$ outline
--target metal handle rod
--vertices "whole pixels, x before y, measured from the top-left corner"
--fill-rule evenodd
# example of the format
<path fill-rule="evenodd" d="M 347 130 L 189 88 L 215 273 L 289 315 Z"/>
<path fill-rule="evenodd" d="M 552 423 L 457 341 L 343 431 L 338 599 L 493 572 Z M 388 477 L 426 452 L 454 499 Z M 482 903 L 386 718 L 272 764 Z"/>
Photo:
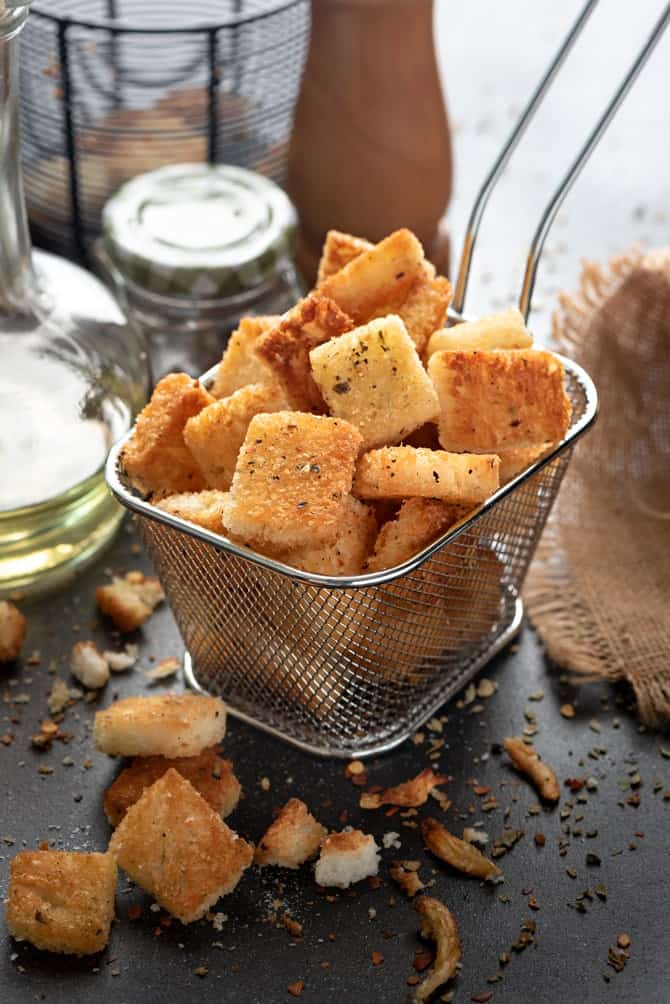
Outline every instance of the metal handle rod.
<path fill-rule="evenodd" d="M 588 0 L 544 74 L 478 192 L 467 226 L 460 260 L 453 305 L 454 310 L 460 314 L 464 307 L 473 254 L 482 218 L 490 197 L 502 173 L 557 73 L 596 5 L 599 0 Z"/>
<path fill-rule="evenodd" d="M 545 209 L 535 233 L 528 253 L 526 267 L 519 302 L 519 308 L 526 321 L 530 311 L 531 301 L 536 279 L 538 266 L 544 243 L 558 211 L 569 191 L 597 145 L 661 37 L 670 20 L 670 2 L 655 25 L 646 42 L 571 166 L 552 196 Z"/>

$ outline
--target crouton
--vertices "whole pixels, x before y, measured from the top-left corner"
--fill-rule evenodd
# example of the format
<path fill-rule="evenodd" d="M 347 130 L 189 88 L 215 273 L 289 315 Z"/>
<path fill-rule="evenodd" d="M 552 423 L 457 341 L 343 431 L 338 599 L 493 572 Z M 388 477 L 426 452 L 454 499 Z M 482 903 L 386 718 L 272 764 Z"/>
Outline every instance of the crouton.
<path fill-rule="evenodd" d="M 350 490 L 355 460 L 361 444 L 360 433 L 346 421 L 294 412 L 281 412 L 270 415 L 261 415 L 253 417 L 239 456 L 229 498 L 224 505 L 223 527 L 242 541 L 264 543 L 283 549 L 317 544 L 335 536 L 346 514 L 345 500 Z"/>
<path fill-rule="evenodd" d="M 138 800 L 144 791 L 172 768 L 191 783 L 212 809 L 224 818 L 234 810 L 239 800 L 241 787 L 234 773 L 231 761 L 222 759 L 217 748 L 212 747 L 195 756 L 171 759 L 160 756 L 136 757 L 129 767 L 125 768 L 105 792 L 103 798 L 104 809 L 111 826 L 116 827 L 128 811 Z"/>
<path fill-rule="evenodd" d="M 320 545 L 303 547 L 273 555 L 281 562 L 311 573 L 332 576 L 349 576 L 359 574 L 373 546 L 377 531 L 377 524 L 374 512 L 370 507 L 347 495 L 345 502 L 345 510 L 340 529 L 333 540 Z"/>
<path fill-rule="evenodd" d="M 197 381 L 184 373 L 167 374 L 156 386 L 149 402 L 137 418 L 133 434 L 123 449 L 121 460 L 125 472 L 136 489 L 144 494 L 170 494 L 205 489 L 207 485 L 183 439 L 183 431 L 186 421 L 215 400 Z"/>
<path fill-rule="evenodd" d="M 325 887 L 347 888 L 351 885 L 367 877 L 377 874 L 379 863 L 379 848 L 372 835 L 367 835 L 359 830 L 351 829 L 338 833 L 332 833 L 324 838 L 321 844 L 321 852 L 315 868 L 315 877 L 318 884 Z"/>
<path fill-rule="evenodd" d="M 222 513 L 227 493 L 219 490 L 209 490 L 195 493 L 185 493 L 169 496 L 155 503 L 158 508 L 175 516 L 218 534 L 223 534 L 222 519 Z"/>
<path fill-rule="evenodd" d="M 310 813 L 305 803 L 293 797 L 287 802 L 261 839 L 255 851 L 254 859 L 257 865 L 276 865 L 287 868 L 296 869 L 307 860 L 315 856 L 319 850 L 322 840 L 327 836 L 327 831 Z"/>
<path fill-rule="evenodd" d="M 107 660 L 92 641 L 81 641 L 74 645 L 71 652 L 70 663 L 71 672 L 86 688 L 95 689 L 103 687 L 110 680 L 110 670 Z"/>
<path fill-rule="evenodd" d="M 533 340 L 527 329 L 521 312 L 514 308 L 487 316 L 475 321 L 459 323 L 447 329 L 435 330 L 428 343 L 426 354 L 427 359 L 439 350 L 461 350 L 465 351 L 507 349 L 526 349 L 532 346 Z"/>
<path fill-rule="evenodd" d="M 563 368 L 559 359 L 550 352 L 531 349 L 527 350 L 459 351 L 439 351 L 431 356 L 427 369 L 439 395 L 441 412 L 438 427 L 440 442 L 444 449 L 457 452 L 496 453 L 500 450 L 533 446 L 562 439 L 570 424 L 571 406 L 564 388 Z"/>
<path fill-rule="evenodd" d="M 226 709 L 220 698 L 190 694 L 174 695 L 168 694 L 159 696 L 141 696 L 125 698 L 96 713 L 93 733 L 95 748 L 105 753 L 127 756 L 163 756 L 169 758 L 197 756 L 205 749 L 215 745 L 224 738 L 226 722 Z"/>
<path fill-rule="evenodd" d="M 200 918 L 221 898 L 233 890 L 253 858 L 253 847 L 231 830 L 188 781 L 172 768 L 148 788 L 128 811 L 112 835 L 108 849 L 115 855 L 120 866 L 136 884 L 153 896 L 162 907 L 186 925 Z"/>
<path fill-rule="evenodd" d="M 500 467 L 499 472 L 501 485 L 507 483 L 531 465 L 552 447 L 552 443 L 545 443 L 538 446 L 524 447 L 499 451 Z"/>
<path fill-rule="evenodd" d="M 329 230 L 326 236 L 318 269 L 317 287 L 321 285 L 329 276 L 339 271 L 351 261 L 365 251 L 369 251 L 375 246 L 367 240 L 334 230 Z"/>
<path fill-rule="evenodd" d="M 24 641 L 27 621 L 24 616 L 13 603 L 6 601 L 0 601 L 0 663 L 11 662 L 18 658 Z"/>
<path fill-rule="evenodd" d="M 445 324 L 448 307 L 453 295 L 451 283 L 445 278 L 434 276 L 434 268 L 427 263 L 415 280 L 404 301 L 397 308 L 396 312 L 403 322 L 419 354 L 423 353 L 429 340 L 435 331 Z"/>
<path fill-rule="evenodd" d="M 445 501 L 473 505 L 483 501 L 499 488 L 498 457 L 494 455 L 458 454 L 405 446 L 384 448 L 367 452 L 358 460 L 352 493 L 360 498 L 401 498 L 408 497 L 439 498 Z"/>
<path fill-rule="evenodd" d="M 39 949 L 66 954 L 87 955 L 99 952 L 106 946 L 114 913 L 114 901 L 117 878 L 117 864 L 111 854 L 66 852 L 49 850 L 18 852 L 11 862 L 7 907 L 7 922 L 10 933 L 15 939 L 28 941 Z"/>
<path fill-rule="evenodd" d="M 445 784 L 448 779 L 447 775 L 435 774 L 430 767 L 420 772 L 417 776 L 406 782 L 379 792 L 362 792 L 359 802 L 361 809 L 374 809 L 387 805 L 392 805 L 402 807 L 418 807 L 425 803 L 434 787 Z"/>
<path fill-rule="evenodd" d="M 310 358 L 314 379 L 332 415 L 345 419 L 357 427 L 362 435 L 364 449 L 398 442 L 409 433 L 437 417 L 440 411 L 438 398 L 402 321 L 397 316 L 391 315 L 355 329 L 311 351 Z"/>
<path fill-rule="evenodd" d="M 271 370 L 255 353 L 254 348 L 260 336 L 279 322 L 280 316 L 242 317 L 236 330 L 231 334 L 214 379 L 210 391 L 214 398 L 222 398 L 230 396 L 237 390 L 249 384 L 270 383 L 273 379 Z"/>
<path fill-rule="evenodd" d="M 95 596 L 96 603 L 100 610 L 111 618 L 118 629 L 124 633 L 130 632 L 140 627 L 151 615 L 156 606 L 164 599 L 164 593 L 159 581 L 153 577 L 146 577 L 141 571 L 133 571 L 126 574 L 124 578 L 114 576 L 111 584 L 96 588 Z"/>
<path fill-rule="evenodd" d="M 311 374 L 309 358 L 310 350 L 352 329 L 354 325 L 350 318 L 330 299 L 313 294 L 301 301 L 279 320 L 278 324 L 260 337 L 256 344 L 256 353 L 270 368 L 281 385 L 291 408 L 322 413 L 327 409 Z"/>
<path fill-rule="evenodd" d="M 287 408 L 287 402 L 282 390 L 276 382 L 265 384 L 254 384 L 241 388 L 228 397 L 217 400 L 188 421 L 184 428 L 184 441 L 191 452 L 209 488 L 226 490 L 230 487 L 238 455 L 251 420 L 257 414 L 274 412 Z"/>
<path fill-rule="evenodd" d="M 372 554 L 366 563 L 365 570 L 371 572 L 394 567 L 402 563 L 421 551 L 465 516 L 468 510 L 468 506 L 459 506 L 436 499 L 424 498 L 410 498 L 403 502 L 396 517 L 383 525 L 377 537 Z"/>

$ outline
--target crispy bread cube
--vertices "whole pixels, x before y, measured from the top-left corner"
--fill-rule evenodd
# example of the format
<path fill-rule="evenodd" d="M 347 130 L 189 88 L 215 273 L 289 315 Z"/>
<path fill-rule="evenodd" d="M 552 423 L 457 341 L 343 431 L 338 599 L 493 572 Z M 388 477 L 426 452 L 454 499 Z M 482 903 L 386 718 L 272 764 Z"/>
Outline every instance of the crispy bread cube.
<path fill-rule="evenodd" d="M 366 563 L 365 570 L 371 572 L 393 567 L 402 563 L 422 550 L 463 518 L 468 512 L 467 506 L 461 506 L 430 498 L 410 498 L 403 502 L 395 519 L 385 523 L 378 534 L 373 553 Z"/>
<path fill-rule="evenodd" d="M 173 769 L 169 769 L 159 780 L 145 790 L 139 799 L 128 811 L 112 835 L 108 849 L 116 856 L 118 863 L 134 882 L 151 895 L 172 915 L 187 924 L 201 918 L 220 898 L 233 890 L 253 858 L 253 848 L 226 825 L 189 782 Z"/>
<path fill-rule="evenodd" d="M 291 407 L 297 410 L 325 412 L 324 403 L 312 377 L 309 359 L 310 350 L 350 330 L 354 325 L 350 318 L 342 312 L 335 302 L 317 294 L 311 294 L 281 318 L 276 326 L 264 333 L 256 344 L 256 353 L 270 368 L 282 387 Z"/>
<path fill-rule="evenodd" d="M 317 287 L 321 285 L 329 276 L 339 271 L 352 260 L 365 251 L 369 251 L 375 246 L 367 240 L 334 230 L 329 230 L 326 236 L 318 269 Z"/>
<path fill-rule="evenodd" d="M 279 560 L 286 564 L 311 573 L 332 576 L 347 576 L 359 574 L 362 570 L 366 559 L 370 553 L 376 536 L 377 522 L 372 508 L 349 496 L 345 499 L 345 511 L 342 524 L 334 540 L 315 546 L 308 546 L 273 555 Z"/>
<path fill-rule="evenodd" d="M 164 598 L 164 593 L 159 581 L 153 577 L 145 577 L 141 571 L 134 571 L 126 574 L 124 578 L 114 576 L 111 584 L 98 587 L 95 594 L 96 603 L 101 611 L 109 616 L 120 631 L 126 633 L 136 630 L 150 617 L 154 609 Z"/>
<path fill-rule="evenodd" d="M 110 824 L 114 827 L 118 825 L 132 805 L 136 803 L 144 791 L 172 768 L 191 783 L 212 809 L 224 818 L 234 810 L 239 800 L 241 787 L 234 773 L 231 761 L 222 759 L 217 748 L 213 747 L 205 750 L 197 756 L 169 759 L 160 756 L 136 757 L 130 766 L 124 769 L 105 792 L 103 798 L 104 809 Z"/>
<path fill-rule="evenodd" d="M 350 490 L 354 465 L 361 443 L 359 432 L 346 421 L 294 412 L 280 412 L 270 415 L 261 415 L 253 417 L 240 453 L 229 498 L 224 506 L 223 522 L 226 529 L 242 541 L 264 544 L 283 549 L 320 543 L 336 534 L 346 514 L 344 500 Z"/>
<path fill-rule="evenodd" d="M 501 450 L 531 446 L 562 439 L 570 426 L 571 406 L 565 391 L 562 363 L 550 352 L 531 349 L 527 350 L 461 351 L 437 351 L 429 360 L 428 371 L 439 395 L 441 411 L 438 427 L 440 442 L 444 449 L 457 452 L 496 453 Z"/>
<path fill-rule="evenodd" d="M 545 443 L 538 446 L 522 447 L 500 452 L 500 485 L 506 484 L 532 464 L 552 447 L 552 443 Z"/>
<path fill-rule="evenodd" d="M 112 854 L 82 853 L 41 850 L 19 852 L 11 861 L 7 909 L 7 922 L 10 933 L 16 939 L 30 941 L 36 948 L 58 953 L 89 955 L 100 951 L 106 946 L 114 913 L 114 902 L 117 877 L 117 864 Z"/>
<path fill-rule="evenodd" d="M 286 398 L 278 382 L 264 384 L 253 384 L 239 389 L 230 396 L 216 401 L 187 422 L 184 431 L 184 440 L 210 488 L 226 490 L 230 487 L 238 455 L 251 420 L 257 414 L 274 412 L 288 408 Z"/>
<path fill-rule="evenodd" d="M 219 534 L 223 534 L 222 519 L 222 513 L 227 493 L 219 490 L 209 490 L 195 493 L 185 493 L 169 496 L 156 503 L 157 507 L 175 516 Z"/>
<path fill-rule="evenodd" d="M 437 416 L 439 412 L 438 398 L 402 321 L 396 316 L 390 315 L 371 322 L 311 351 L 310 360 L 315 381 L 332 414 L 350 422 L 360 430 L 365 449 L 399 441 L 405 436 Z"/>
<path fill-rule="evenodd" d="M 514 308 L 484 317 L 476 321 L 459 323 L 447 329 L 435 330 L 430 339 L 426 352 L 426 358 L 441 350 L 462 350 L 466 351 L 504 349 L 523 349 L 532 347 L 532 337 L 527 329 L 521 312 Z"/>
<path fill-rule="evenodd" d="M 412 497 L 437 498 L 458 504 L 473 505 L 483 501 L 499 488 L 499 458 L 494 455 L 459 454 L 406 446 L 384 448 L 367 452 L 358 460 L 352 493 L 358 497 L 367 499 L 382 498 L 390 499 Z"/>
<path fill-rule="evenodd" d="M 96 713 L 93 734 L 96 749 L 106 753 L 127 756 L 163 756 L 169 758 L 197 756 L 205 749 L 215 745 L 224 738 L 226 722 L 226 709 L 220 698 L 189 694 L 175 695 L 167 694 L 159 696 L 141 696 L 125 698 Z"/>
<path fill-rule="evenodd" d="M 315 872 L 316 881 L 320 886 L 345 888 L 367 877 L 377 874 L 379 863 L 379 848 L 372 835 L 366 835 L 359 830 L 351 829 L 338 833 L 332 833 L 324 838 L 321 845 L 321 853 L 316 865 Z"/>
<path fill-rule="evenodd" d="M 327 830 L 310 813 L 305 803 L 293 797 L 287 802 L 261 839 L 256 849 L 254 859 L 258 865 L 276 865 L 287 868 L 296 869 L 307 860 L 317 854 L 322 840 L 327 836 Z"/>
<path fill-rule="evenodd" d="M 254 348 L 259 338 L 263 333 L 276 325 L 280 320 L 279 316 L 242 317 L 236 330 L 232 333 L 225 349 L 210 390 L 211 394 L 217 399 L 229 396 L 239 389 L 249 384 L 268 383 L 273 379 L 271 370 L 255 353 Z"/>
<path fill-rule="evenodd" d="M 403 321 L 409 334 L 413 341 L 419 354 L 423 353 L 433 333 L 445 324 L 448 306 L 454 294 L 451 284 L 445 277 L 435 277 L 433 266 L 426 263 L 423 270 L 415 280 L 405 300 L 397 309 L 397 314 Z"/>
<path fill-rule="evenodd" d="M 6 601 L 0 601 L 0 663 L 9 662 L 18 658 L 24 641 L 27 621 L 24 616 L 13 603 Z"/>
<path fill-rule="evenodd" d="M 145 494 L 170 494 L 205 489 L 207 485 L 183 439 L 183 429 L 188 419 L 197 414 L 214 400 L 198 381 L 185 374 L 176 373 L 165 376 L 155 387 L 151 399 L 137 418 L 133 435 L 123 449 L 122 464 L 134 487 Z"/>

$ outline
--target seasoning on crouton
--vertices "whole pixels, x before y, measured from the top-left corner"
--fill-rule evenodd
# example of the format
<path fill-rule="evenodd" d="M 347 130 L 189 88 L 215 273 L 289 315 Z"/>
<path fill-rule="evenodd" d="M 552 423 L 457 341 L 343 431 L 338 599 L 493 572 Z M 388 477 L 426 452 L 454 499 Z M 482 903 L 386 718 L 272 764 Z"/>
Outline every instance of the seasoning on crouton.
<path fill-rule="evenodd" d="M 315 879 L 320 886 L 345 888 L 367 877 L 377 874 L 379 863 L 379 848 L 372 835 L 367 835 L 357 829 L 349 829 L 338 833 L 332 833 L 324 838 L 321 844 L 321 852 L 315 868 Z"/>
<path fill-rule="evenodd" d="M 94 689 L 103 687 L 110 680 L 110 669 L 107 660 L 92 641 L 83 641 L 75 644 L 72 649 L 70 660 L 71 673 L 87 688 Z"/>
<path fill-rule="evenodd" d="M 219 490 L 207 490 L 202 492 L 192 493 L 185 493 L 169 496 L 156 503 L 157 507 L 175 516 L 218 534 L 223 534 L 222 519 L 222 513 L 227 493 Z"/>
<path fill-rule="evenodd" d="M 165 774 L 168 769 L 173 768 L 183 777 L 189 781 L 215 812 L 224 818 L 234 810 L 239 800 L 241 787 L 234 773 L 231 761 L 222 759 L 217 748 L 212 747 L 195 756 L 172 759 L 167 759 L 161 756 L 136 757 L 129 767 L 125 768 L 105 792 L 103 798 L 104 809 L 111 826 L 117 826 L 130 808 L 139 799 L 143 792 Z"/>
<path fill-rule="evenodd" d="M 224 738 L 226 722 L 226 708 L 220 698 L 191 694 L 175 695 L 167 694 L 158 696 L 141 696 L 125 698 L 96 713 L 93 734 L 96 749 L 108 754 L 128 756 L 162 756 L 172 758 L 196 756 L 207 748 L 216 745 Z"/>
<path fill-rule="evenodd" d="M 280 321 L 280 316 L 256 316 L 242 318 L 236 330 L 231 334 L 214 379 L 210 391 L 214 398 L 228 397 L 238 390 L 249 384 L 270 383 L 273 379 L 272 371 L 256 354 L 254 350 L 256 343 L 262 334 L 276 325 Z"/>
<path fill-rule="evenodd" d="M 453 295 L 453 289 L 447 278 L 435 276 L 435 268 L 427 261 L 422 270 L 415 280 L 404 301 L 396 310 L 398 316 L 402 319 L 418 353 L 422 354 L 432 334 L 445 323 L 449 304 Z"/>
<path fill-rule="evenodd" d="M 220 898 L 233 890 L 253 858 L 253 847 L 231 830 L 192 785 L 174 769 L 169 769 L 159 780 L 145 790 L 139 799 L 128 811 L 112 835 L 109 849 L 116 857 L 120 866 L 136 884 L 153 896 L 162 907 L 185 924 L 201 918 Z"/>
<path fill-rule="evenodd" d="M 278 382 L 264 384 L 252 384 L 239 389 L 230 396 L 217 400 L 188 421 L 184 428 L 184 439 L 209 487 L 224 490 L 230 488 L 238 455 L 251 420 L 256 414 L 277 412 L 287 407 L 287 402 Z"/>
<path fill-rule="evenodd" d="M 317 288 L 330 276 L 339 271 L 351 261 L 365 251 L 369 251 L 375 246 L 367 240 L 335 230 L 329 230 L 324 243 L 318 269 L 317 282 Z"/>
<path fill-rule="evenodd" d="M 13 603 L 6 601 L 0 601 L 0 663 L 11 662 L 18 658 L 24 641 L 27 621 L 24 616 Z"/>
<path fill-rule="evenodd" d="M 399 317 L 390 315 L 355 329 L 310 351 L 310 360 L 314 378 L 331 413 L 350 422 L 358 428 L 363 438 L 363 448 L 367 449 L 399 441 L 409 433 L 439 416 L 439 403 L 435 390 L 422 365 L 414 345 Z"/>
<path fill-rule="evenodd" d="M 153 577 L 146 577 L 141 571 L 130 571 L 122 578 L 114 576 L 111 584 L 98 587 L 95 594 L 96 603 L 101 611 L 109 616 L 120 631 L 126 633 L 137 629 L 149 618 L 158 604 L 165 599 L 159 580 Z"/>
<path fill-rule="evenodd" d="M 223 527 L 242 541 L 264 543 L 282 549 L 317 544 L 333 537 L 337 532 L 345 515 L 345 499 L 350 491 L 354 465 L 361 441 L 359 432 L 346 421 L 294 412 L 281 412 L 270 415 L 261 415 L 253 417 L 239 456 L 229 498 L 224 506 Z"/>
<path fill-rule="evenodd" d="M 445 450 L 460 452 L 496 453 L 500 450 L 532 446 L 562 440 L 569 426 L 572 407 L 564 389 L 563 367 L 559 359 L 550 352 L 531 349 L 527 350 L 461 351 L 438 351 L 430 357 L 428 372 L 438 392 L 441 410 L 438 428 L 440 443 Z"/>
<path fill-rule="evenodd" d="M 121 462 L 134 487 L 144 494 L 170 494 L 205 489 L 207 485 L 183 439 L 183 430 L 186 422 L 214 400 L 196 379 L 182 373 L 174 373 L 166 376 L 157 384 L 149 402 L 137 418 L 132 436 L 123 449 Z"/>
<path fill-rule="evenodd" d="M 461 506 L 430 498 L 408 498 L 402 504 L 396 516 L 385 523 L 377 536 L 372 554 L 366 562 L 365 571 L 372 572 L 393 567 L 402 563 L 421 551 L 463 518 L 468 512 L 468 506 Z"/>
<path fill-rule="evenodd" d="M 499 472 L 501 485 L 505 484 L 511 480 L 531 465 L 552 447 L 552 443 L 545 443 L 538 446 L 516 448 L 499 452 L 500 462 Z"/>
<path fill-rule="evenodd" d="M 88 955 L 101 951 L 107 943 L 114 912 L 114 901 L 117 876 L 117 863 L 111 854 L 66 852 L 50 850 L 30 851 L 18 852 L 11 862 L 7 907 L 7 920 L 9 931 L 14 938 L 31 942 L 36 948 L 58 953 Z"/>
<path fill-rule="evenodd" d="M 375 809 L 387 804 L 403 807 L 417 807 L 425 803 L 434 787 L 445 784 L 448 779 L 447 775 L 435 774 L 431 768 L 427 768 L 412 779 L 399 785 L 374 793 L 366 792 L 362 793 L 359 802 L 361 809 Z"/>
<path fill-rule="evenodd" d="M 521 313 L 516 307 L 483 317 L 479 320 L 459 323 L 447 329 L 435 330 L 430 338 L 426 352 L 427 359 L 439 350 L 461 350 L 465 351 L 505 349 L 526 349 L 532 346 L 533 340 L 527 329 Z"/>
<path fill-rule="evenodd" d="M 317 854 L 322 840 L 327 836 L 327 830 L 312 816 L 304 802 L 292 797 L 287 803 L 261 839 L 255 851 L 254 859 L 257 865 L 276 865 L 287 868 L 296 869 L 307 860 Z"/>
<path fill-rule="evenodd" d="M 359 574 L 372 549 L 377 532 L 377 523 L 373 509 L 350 496 L 346 496 L 345 500 L 343 520 L 337 535 L 333 540 L 320 545 L 308 546 L 274 554 L 278 561 L 310 573 L 332 576 L 347 576 Z"/>
<path fill-rule="evenodd" d="M 473 505 L 483 501 L 499 488 L 498 461 L 497 455 L 459 454 L 404 446 L 383 448 L 365 453 L 358 462 L 352 490 L 354 495 L 365 499 L 384 498 L 427 497 L 465 505 Z"/>
<path fill-rule="evenodd" d="M 256 353 L 270 368 L 281 385 L 291 407 L 297 410 L 323 412 L 327 409 L 311 374 L 309 356 L 310 350 L 352 329 L 354 325 L 350 318 L 331 300 L 313 293 L 301 301 L 279 320 L 277 325 L 262 335 L 256 345 Z"/>

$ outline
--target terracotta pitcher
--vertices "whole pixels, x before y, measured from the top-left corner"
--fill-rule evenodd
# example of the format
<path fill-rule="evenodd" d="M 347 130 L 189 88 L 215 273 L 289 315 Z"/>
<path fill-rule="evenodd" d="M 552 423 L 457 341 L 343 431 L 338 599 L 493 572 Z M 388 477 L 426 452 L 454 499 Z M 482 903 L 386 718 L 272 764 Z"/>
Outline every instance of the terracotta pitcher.
<path fill-rule="evenodd" d="M 300 214 L 299 264 L 308 281 L 313 280 L 325 232 L 332 227 L 377 241 L 401 225 L 414 230 L 440 271 L 446 271 L 449 242 L 441 222 L 450 199 L 452 175 L 450 134 L 437 67 L 433 35 L 433 0 L 311 0 L 312 24 L 310 44 L 289 153 L 288 186 Z"/>

